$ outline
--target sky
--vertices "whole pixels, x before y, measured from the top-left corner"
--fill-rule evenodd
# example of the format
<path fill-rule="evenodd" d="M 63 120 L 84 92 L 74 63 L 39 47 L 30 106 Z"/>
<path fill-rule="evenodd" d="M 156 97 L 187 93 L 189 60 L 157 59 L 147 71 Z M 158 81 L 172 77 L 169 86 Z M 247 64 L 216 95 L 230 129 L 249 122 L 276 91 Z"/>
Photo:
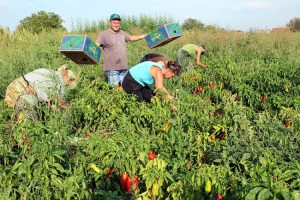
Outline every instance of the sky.
<path fill-rule="evenodd" d="M 63 25 L 69 30 L 71 29 L 71 24 L 79 20 L 88 20 L 86 21 L 108 19 L 112 13 L 117 13 L 121 15 L 132 16 L 148 15 L 149 16 L 167 16 L 173 18 L 177 22 L 181 23 L 188 18 L 196 19 L 207 25 L 215 25 L 224 28 L 237 30 L 248 31 L 252 28 L 257 29 L 270 29 L 274 27 L 284 27 L 293 17 L 300 17 L 300 0 L 117 0 L 111 0 L 107 1 L 97 0 L 51 0 L 47 1 L 35 0 L 0 0 L 0 26 L 4 28 L 8 27 L 12 31 L 15 29 L 21 20 L 39 11 L 43 10 L 47 12 L 53 12 L 61 17 L 64 21 Z"/>

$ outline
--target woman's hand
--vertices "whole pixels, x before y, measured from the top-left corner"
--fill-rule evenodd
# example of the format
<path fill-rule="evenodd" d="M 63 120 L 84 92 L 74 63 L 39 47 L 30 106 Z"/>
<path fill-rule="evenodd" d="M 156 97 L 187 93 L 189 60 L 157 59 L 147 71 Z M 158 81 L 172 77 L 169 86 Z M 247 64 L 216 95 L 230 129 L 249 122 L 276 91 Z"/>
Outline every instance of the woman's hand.
<path fill-rule="evenodd" d="M 171 110 L 174 111 L 178 111 L 177 107 L 175 105 L 171 104 L 170 103 Z"/>
<path fill-rule="evenodd" d="M 175 97 L 169 94 L 168 93 L 167 97 L 172 100 L 176 99 L 175 98 Z"/>
<path fill-rule="evenodd" d="M 60 108 L 65 109 L 68 107 L 69 107 L 70 103 L 69 105 L 69 102 L 62 100 L 60 103 Z"/>

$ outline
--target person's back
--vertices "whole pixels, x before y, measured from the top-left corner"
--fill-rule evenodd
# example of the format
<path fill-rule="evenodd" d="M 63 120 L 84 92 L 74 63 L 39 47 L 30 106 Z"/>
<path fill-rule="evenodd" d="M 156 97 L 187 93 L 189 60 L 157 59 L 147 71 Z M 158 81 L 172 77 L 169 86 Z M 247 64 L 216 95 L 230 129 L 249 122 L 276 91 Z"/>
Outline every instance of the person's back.
<path fill-rule="evenodd" d="M 50 101 L 53 96 L 60 97 L 58 98 L 63 98 L 63 94 L 65 89 L 64 84 L 63 77 L 61 73 L 57 71 L 51 70 L 44 68 L 40 68 L 36 70 L 35 70 L 24 75 L 25 80 L 28 82 L 31 87 L 35 90 L 37 98 L 42 102 L 46 102 Z"/>
<path fill-rule="evenodd" d="M 123 81 L 123 88 L 126 93 L 131 94 L 135 94 L 139 101 L 144 101 L 149 102 L 156 92 L 152 90 L 149 86 L 152 85 L 159 91 L 159 93 L 165 94 L 165 97 L 172 99 L 176 98 L 170 94 L 164 86 L 163 79 L 170 79 L 177 75 L 179 75 L 181 68 L 175 61 L 169 61 L 167 65 L 160 61 L 160 62 L 145 61 L 145 62 L 140 63 L 129 69 L 129 71 L 126 75 Z"/>
<path fill-rule="evenodd" d="M 180 48 L 185 51 L 191 56 L 196 56 L 197 54 L 197 50 L 199 47 L 198 45 L 192 44 L 187 44 L 182 47 Z"/>
<path fill-rule="evenodd" d="M 176 58 L 178 64 L 179 63 L 185 71 L 194 70 L 195 68 L 192 63 L 193 63 L 193 61 L 196 56 L 196 59 L 197 65 L 201 67 L 202 68 L 206 68 L 207 66 L 206 64 L 202 64 L 201 61 L 201 56 L 205 51 L 202 45 L 201 44 L 197 45 L 193 44 L 187 44 L 183 46 L 178 50 Z"/>
<path fill-rule="evenodd" d="M 39 103 L 45 103 L 49 106 L 56 102 L 60 103 L 60 107 L 62 108 L 66 107 L 67 103 L 64 99 L 64 92 L 65 86 L 72 88 L 76 87 L 77 83 L 77 78 L 73 72 L 69 69 L 67 65 L 63 65 L 56 71 L 44 68 L 40 68 L 24 75 L 16 79 L 9 84 L 6 89 L 5 97 L 5 101 L 9 107 L 13 108 L 16 117 L 19 121 L 19 114 L 22 113 L 21 115 L 34 120 L 38 119 L 38 111 Z"/>
<path fill-rule="evenodd" d="M 162 55 L 154 53 L 149 53 L 147 54 L 142 58 L 140 62 L 150 61 L 155 62 L 157 62 L 162 61 L 166 66 L 167 64 L 170 59 Z"/>
<path fill-rule="evenodd" d="M 158 68 L 162 69 L 162 64 L 157 62 L 147 61 L 145 61 L 129 69 L 129 71 L 132 77 L 139 83 L 143 86 L 147 85 L 151 85 L 154 83 L 154 79 L 151 75 L 150 72 L 150 68 L 153 66 L 160 67 Z"/>

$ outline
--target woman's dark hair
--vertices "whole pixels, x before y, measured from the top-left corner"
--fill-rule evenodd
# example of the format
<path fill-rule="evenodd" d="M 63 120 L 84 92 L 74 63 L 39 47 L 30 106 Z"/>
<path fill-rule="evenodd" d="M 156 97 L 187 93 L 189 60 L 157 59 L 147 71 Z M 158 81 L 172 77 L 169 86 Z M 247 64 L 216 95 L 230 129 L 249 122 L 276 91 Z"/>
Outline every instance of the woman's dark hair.
<path fill-rule="evenodd" d="M 167 65 L 167 69 L 168 68 L 174 73 L 178 76 L 181 72 L 181 66 L 175 61 L 168 61 Z"/>

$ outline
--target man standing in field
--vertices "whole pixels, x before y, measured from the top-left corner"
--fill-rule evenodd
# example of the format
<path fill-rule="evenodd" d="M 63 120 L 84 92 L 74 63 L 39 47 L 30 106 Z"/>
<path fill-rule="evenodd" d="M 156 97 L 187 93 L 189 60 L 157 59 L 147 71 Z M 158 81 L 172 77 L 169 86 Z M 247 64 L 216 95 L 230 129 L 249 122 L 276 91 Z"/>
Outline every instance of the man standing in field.
<path fill-rule="evenodd" d="M 201 68 L 205 68 L 209 65 L 205 64 L 202 64 L 200 58 L 201 60 L 201 55 L 203 55 L 205 51 L 202 45 L 201 44 L 197 45 L 193 44 L 187 44 L 178 50 L 177 57 L 177 63 L 186 71 L 193 70 L 194 68 L 194 67 L 191 62 L 192 62 L 192 58 L 196 57 L 196 59 L 197 65 L 201 67 Z"/>
<path fill-rule="evenodd" d="M 103 47 L 104 57 L 104 70 L 108 80 L 108 83 L 115 85 L 119 85 L 123 80 L 128 70 L 128 63 L 126 51 L 126 43 L 130 41 L 137 41 L 145 38 L 147 34 L 143 35 L 136 35 L 132 36 L 120 29 L 121 21 L 121 17 L 117 14 L 111 14 L 109 23 L 110 28 L 100 33 L 96 41 L 96 45 Z"/>

